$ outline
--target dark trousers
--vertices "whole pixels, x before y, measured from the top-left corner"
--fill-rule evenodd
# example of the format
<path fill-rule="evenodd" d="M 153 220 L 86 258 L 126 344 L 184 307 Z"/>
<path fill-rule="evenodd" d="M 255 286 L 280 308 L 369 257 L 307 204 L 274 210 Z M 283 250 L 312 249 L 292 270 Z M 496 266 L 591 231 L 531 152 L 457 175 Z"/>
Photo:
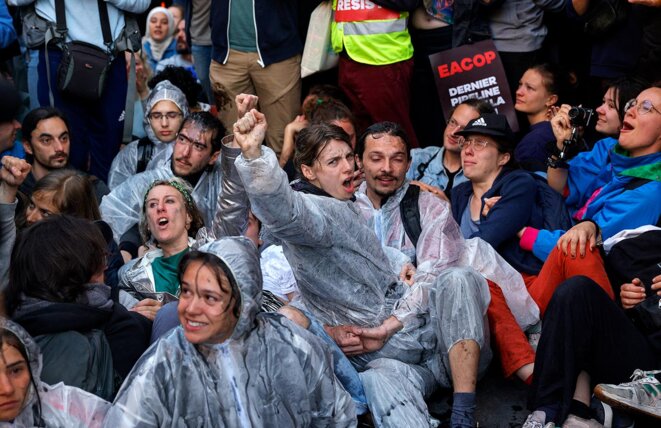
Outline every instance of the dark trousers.
<path fill-rule="evenodd" d="M 434 75 L 429 58 L 429 55 L 450 49 L 452 45 L 452 25 L 440 28 L 429 30 L 421 30 L 410 28 L 411 37 L 414 48 L 414 60 L 413 75 L 411 85 L 411 119 L 421 147 L 434 146 L 443 146 L 443 134 L 446 122 L 440 102 Z"/>
<path fill-rule="evenodd" d="M 387 65 L 369 65 L 356 62 L 343 55 L 339 62 L 339 85 L 351 103 L 356 123 L 356 130 L 359 136 L 369 125 L 377 122 L 388 121 L 399 123 L 407 134 L 412 147 L 419 147 L 410 117 L 410 85 L 413 66 L 413 60 L 411 59 Z"/>
<path fill-rule="evenodd" d="M 541 406 L 560 403 L 558 422 L 563 421 L 568 414 L 578 375 L 582 370 L 589 374 L 592 387 L 599 383 L 609 383 L 616 384 L 627 381 L 635 369 L 651 370 L 660 368 L 659 357 L 648 338 L 635 328 L 623 310 L 615 304 L 595 282 L 586 277 L 578 276 L 569 279 L 559 286 L 549 304 L 543 319 L 542 334 L 537 351 L 529 407 L 534 410 Z"/>
<path fill-rule="evenodd" d="M 57 88 L 57 69 L 62 57 L 62 52 L 54 48 L 48 50 L 51 80 L 51 86 L 55 107 L 61 110 L 65 115 L 68 121 L 71 140 L 70 157 L 70 163 L 78 169 L 88 172 L 106 182 L 110 166 L 119 149 L 122 139 L 124 121 L 123 116 L 127 91 L 127 76 L 125 59 L 123 53 L 114 59 L 106 80 L 105 92 L 100 100 L 91 102 L 63 97 Z M 45 56 L 45 49 L 39 51 L 38 76 L 38 82 L 37 86 L 39 105 L 44 106 L 50 105 Z"/>

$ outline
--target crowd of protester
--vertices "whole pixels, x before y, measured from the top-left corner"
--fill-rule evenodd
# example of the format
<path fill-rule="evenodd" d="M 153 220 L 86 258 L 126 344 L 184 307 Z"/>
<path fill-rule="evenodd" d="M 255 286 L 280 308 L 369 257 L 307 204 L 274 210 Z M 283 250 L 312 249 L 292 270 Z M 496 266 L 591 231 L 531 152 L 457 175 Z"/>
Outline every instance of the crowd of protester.
<path fill-rule="evenodd" d="M 653 426 L 661 411 L 661 0 L 325 0 L 333 10 L 329 45 L 338 55 L 338 67 L 301 79 L 302 54 L 310 13 L 321 1 L 139 0 L 6 0 L 0 10 L 0 425 L 57 427 L 134 426 L 276 426 L 477 427 L 512 423 L 477 416 L 479 382 L 493 364 L 502 367 L 502 377 L 527 389 L 529 413 L 523 428 Z M 488 100 L 469 98 L 444 111 L 436 89 L 429 55 L 484 40 L 492 40 L 504 69 L 516 112 L 508 117 Z M 444 421 L 431 414 L 426 400 L 442 389 L 452 391 L 451 412 Z"/>

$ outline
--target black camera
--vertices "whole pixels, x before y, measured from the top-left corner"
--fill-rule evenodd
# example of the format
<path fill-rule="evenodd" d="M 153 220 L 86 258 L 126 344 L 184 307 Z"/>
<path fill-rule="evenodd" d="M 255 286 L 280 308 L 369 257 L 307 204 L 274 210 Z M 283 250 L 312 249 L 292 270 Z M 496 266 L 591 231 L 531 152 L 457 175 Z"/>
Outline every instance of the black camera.
<path fill-rule="evenodd" d="M 595 112 L 592 108 L 591 109 L 580 107 L 571 107 L 568 113 L 571 125 L 575 127 L 588 127 Z"/>

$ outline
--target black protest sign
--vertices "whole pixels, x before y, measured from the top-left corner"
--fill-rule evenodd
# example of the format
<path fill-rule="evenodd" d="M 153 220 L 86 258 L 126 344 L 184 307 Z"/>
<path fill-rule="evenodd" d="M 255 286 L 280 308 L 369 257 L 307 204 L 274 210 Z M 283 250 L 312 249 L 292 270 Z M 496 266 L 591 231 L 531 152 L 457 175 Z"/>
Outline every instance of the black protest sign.
<path fill-rule="evenodd" d="M 513 131 L 518 131 L 518 125 L 509 87 L 501 60 L 492 41 L 487 40 L 440 52 L 429 56 L 442 108 L 446 116 L 445 120 L 449 119 L 449 112 L 452 108 L 468 98 L 484 99 L 492 104 L 498 113 L 505 115 Z"/>

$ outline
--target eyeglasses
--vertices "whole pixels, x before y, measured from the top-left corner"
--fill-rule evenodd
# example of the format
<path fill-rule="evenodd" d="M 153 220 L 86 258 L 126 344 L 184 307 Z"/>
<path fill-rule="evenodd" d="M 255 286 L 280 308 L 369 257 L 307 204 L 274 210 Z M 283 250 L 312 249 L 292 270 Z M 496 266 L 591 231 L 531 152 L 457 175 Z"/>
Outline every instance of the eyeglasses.
<path fill-rule="evenodd" d="M 157 121 L 164 119 L 162 118 L 166 118 L 169 120 L 173 120 L 177 118 L 182 116 L 182 113 L 178 112 L 168 112 L 164 113 L 158 112 L 151 112 L 153 113 L 149 113 L 148 117 L 152 120 Z"/>
<path fill-rule="evenodd" d="M 450 127 L 455 129 L 456 130 L 461 130 L 465 127 L 461 125 L 452 117 L 447 121 L 447 127 Z"/>
<path fill-rule="evenodd" d="M 196 141 L 191 139 L 187 136 L 180 132 L 177 137 L 176 143 L 181 145 L 192 146 L 195 151 L 200 152 L 205 152 L 208 147 L 204 142 Z"/>
<path fill-rule="evenodd" d="M 460 150 L 463 150 L 468 147 L 472 147 L 476 151 L 481 151 L 485 149 L 490 143 L 489 141 L 485 140 L 481 140 L 470 138 L 459 137 L 457 140 Z"/>
<path fill-rule="evenodd" d="M 630 108 L 635 107 L 637 108 L 637 112 L 642 115 L 648 113 L 652 110 L 660 114 L 661 113 L 658 109 L 654 107 L 653 103 L 649 100 L 644 100 L 638 103 L 637 99 L 631 99 L 625 104 L 624 111 L 627 112 Z"/>

